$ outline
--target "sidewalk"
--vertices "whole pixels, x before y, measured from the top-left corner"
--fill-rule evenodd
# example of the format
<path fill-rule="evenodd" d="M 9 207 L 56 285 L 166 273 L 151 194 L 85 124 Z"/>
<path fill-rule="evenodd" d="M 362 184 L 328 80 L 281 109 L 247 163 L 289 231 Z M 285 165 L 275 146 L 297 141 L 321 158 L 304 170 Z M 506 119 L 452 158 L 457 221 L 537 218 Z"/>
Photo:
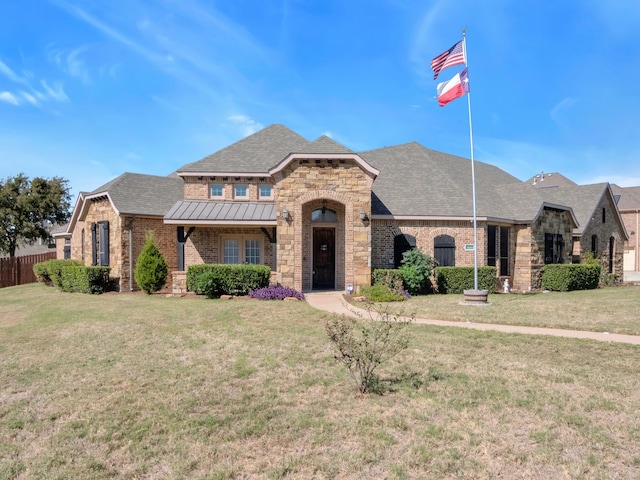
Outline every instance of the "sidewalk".
<path fill-rule="evenodd" d="M 537 335 L 544 335 L 610 342 L 616 342 L 640 345 L 640 336 L 618 334 L 612 333 L 581 331 L 533 327 L 464 322 L 422 319 L 416 319 L 415 323 L 448 327 L 468 328 L 478 330 Z M 330 291 L 328 292 L 313 292 L 305 294 L 306 302 L 314 308 L 332 313 L 356 316 L 355 312 L 367 315 L 366 311 L 347 303 L 342 292 Z M 469 308 L 484 308 L 475 306 L 469 306 Z"/>

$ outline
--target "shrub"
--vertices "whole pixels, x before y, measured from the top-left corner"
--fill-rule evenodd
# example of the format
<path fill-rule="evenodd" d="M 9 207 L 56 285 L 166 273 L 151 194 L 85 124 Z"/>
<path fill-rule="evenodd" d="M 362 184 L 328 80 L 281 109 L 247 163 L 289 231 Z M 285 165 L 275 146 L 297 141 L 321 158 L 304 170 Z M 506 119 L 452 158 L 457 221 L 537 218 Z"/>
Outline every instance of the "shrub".
<path fill-rule="evenodd" d="M 262 300 L 282 300 L 291 297 L 300 300 L 304 300 L 304 294 L 292 288 L 278 285 L 277 286 L 273 285 L 273 286 L 264 287 L 259 289 L 253 290 L 249 293 L 249 297 L 252 298 Z"/>
<path fill-rule="evenodd" d="M 416 249 L 412 249 L 404 252 L 400 270 L 405 288 L 413 295 L 428 293 L 432 291 L 432 286 L 430 278 L 433 270 L 437 263 L 435 259 L 429 255 L 423 253 Z"/>
<path fill-rule="evenodd" d="M 67 259 L 53 259 L 47 261 L 38 263 L 34 265 L 33 270 L 39 282 L 42 282 L 48 285 L 52 285 L 62 289 L 62 269 L 67 266 L 82 266 L 81 262 L 77 260 Z"/>
<path fill-rule="evenodd" d="M 189 266 L 187 272 L 187 286 L 188 290 L 200 295 L 205 295 L 211 298 L 224 294 L 233 295 L 247 295 L 250 291 L 269 286 L 270 276 L 270 267 L 259 265 L 202 264 Z"/>
<path fill-rule="evenodd" d="M 377 284 L 372 286 L 361 286 L 360 292 L 369 302 L 383 302 L 404 301 L 411 296 L 408 292 L 398 292 L 391 289 L 386 284 Z"/>
<path fill-rule="evenodd" d="M 360 393 L 366 393 L 371 392 L 382 393 L 379 378 L 375 372 L 378 367 L 408 347 L 410 338 L 407 326 L 415 319 L 390 314 L 385 310 L 375 310 L 371 304 L 367 311 L 367 316 L 360 316 L 356 318 L 334 314 L 324 327 L 337 352 L 334 358 L 344 365 L 355 382 Z"/>
<path fill-rule="evenodd" d="M 598 264 L 588 263 L 590 264 L 549 264 L 544 266 L 542 270 L 542 285 L 543 289 L 558 291 L 567 291 L 593 289 L 598 288 L 602 267 Z"/>
<path fill-rule="evenodd" d="M 166 260 L 155 244 L 155 240 L 153 231 L 148 231 L 146 235 L 146 242 L 136 262 L 134 276 L 136 283 L 145 293 L 150 294 L 158 291 L 165 285 L 168 274 L 168 268 Z"/>
<path fill-rule="evenodd" d="M 372 284 L 377 285 L 381 284 L 387 286 L 391 290 L 398 293 L 401 293 L 405 291 L 402 273 L 399 269 L 374 269 L 372 276 Z"/>
<path fill-rule="evenodd" d="M 109 277 L 110 267 L 88 266 L 66 266 L 62 268 L 61 277 L 61 290 L 68 292 L 75 292 L 91 294 L 99 294 L 103 293 L 109 289 L 111 281 Z"/>
<path fill-rule="evenodd" d="M 474 289 L 474 267 L 437 267 L 435 273 L 436 283 L 438 292 L 444 294 L 460 294 L 467 290 Z M 496 274 L 496 267 L 490 266 L 478 267 L 478 288 L 481 290 L 486 290 L 491 293 L 495 290 Z"/>

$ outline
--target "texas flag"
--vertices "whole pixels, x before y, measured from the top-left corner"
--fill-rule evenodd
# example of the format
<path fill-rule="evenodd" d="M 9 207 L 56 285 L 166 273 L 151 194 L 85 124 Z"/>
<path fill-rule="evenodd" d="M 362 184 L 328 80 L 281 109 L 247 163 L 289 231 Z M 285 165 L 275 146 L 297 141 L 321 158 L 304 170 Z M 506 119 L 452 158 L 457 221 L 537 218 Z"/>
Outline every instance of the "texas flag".
<path fill-rule="evenodd" d="M 460 97 L 469 92 L 469 84 L 467 68 L 465 67 L 462 71 L 449 80 L 438 84 L 437 87 L 437 95 L 439 106 L 444 106 L 459 97 Z"/>

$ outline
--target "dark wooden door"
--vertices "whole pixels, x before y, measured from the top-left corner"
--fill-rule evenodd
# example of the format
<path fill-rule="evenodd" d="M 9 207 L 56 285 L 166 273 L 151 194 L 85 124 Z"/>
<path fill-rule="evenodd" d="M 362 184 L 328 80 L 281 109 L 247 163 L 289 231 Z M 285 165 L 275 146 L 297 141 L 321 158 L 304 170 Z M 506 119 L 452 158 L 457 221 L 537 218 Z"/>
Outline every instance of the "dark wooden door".
<path fill-rule="evenodd" d="M 335 288 L 335 230 L 332 228 L 315 228 L 313 232 L 313 289 L 331 289 Z"/>

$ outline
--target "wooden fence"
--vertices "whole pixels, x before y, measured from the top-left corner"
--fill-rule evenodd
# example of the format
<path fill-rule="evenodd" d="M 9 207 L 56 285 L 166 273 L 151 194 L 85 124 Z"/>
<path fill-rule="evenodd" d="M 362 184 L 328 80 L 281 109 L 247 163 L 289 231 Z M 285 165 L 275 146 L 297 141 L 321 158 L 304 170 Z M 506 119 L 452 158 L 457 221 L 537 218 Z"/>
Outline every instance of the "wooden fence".
<path fill-rule="evenodd" d="M 0 288 L 36 282 L 37 280 L 33 272 L 33 265 L 37 263 L 56 258 L 56 251 L 53 252 L 8 258 L 0 258 Z"/>

